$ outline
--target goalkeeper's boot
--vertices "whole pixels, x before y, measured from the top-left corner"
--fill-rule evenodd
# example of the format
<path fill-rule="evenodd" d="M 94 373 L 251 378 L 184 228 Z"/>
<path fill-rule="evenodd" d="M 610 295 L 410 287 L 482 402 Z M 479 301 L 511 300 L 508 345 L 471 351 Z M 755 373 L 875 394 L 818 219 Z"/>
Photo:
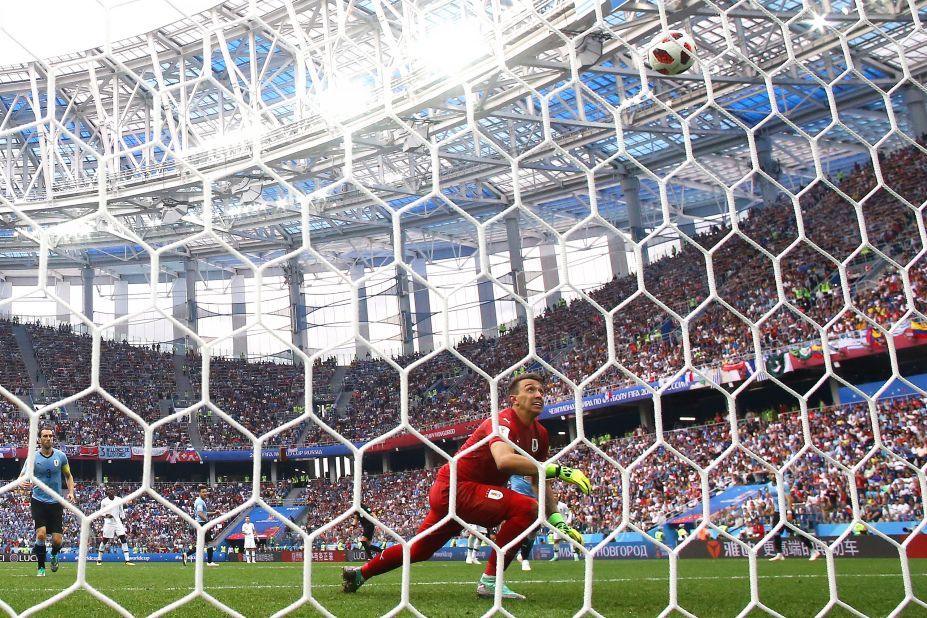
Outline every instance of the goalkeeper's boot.
<path fill-rule="evenodd" d="M 521 564 L 521 567 L 522 571 L 531 571 L 532 569 L 530 565 L 530 561 L 528 560 L 523 560 Z"/>
<path fill-rule="evenodd" d="M 494 598 L 496 590 L 496 577 L 483 574 L 480 579 L 476 592 L 478 597 L 487 598 Z M 501 598 L 511 600 L 523 600 L 527 597 L 511 590 L 507 585 L 503 584 Z"/>
<path fill-rule="evenodd" d="M 45 577 L 46 575 L 46 569 L 42 567 L 39 567 L 37 571 L 37 576 L 40 577 Z"/>
<path fill-rule="evenodd" d="M 361 573 L 360 567 L 344 567 L 342 571 L 342 590 L 346 593 L 352 593 L 357 591 L 362 586 L 365 581 Z"/>
<path fill-rule="evenodd" d="M 59 559 L 57 554 L 51 554 L 50 564 L 51 570 L 53 573 L 58 571 L 59 565 Z"/>

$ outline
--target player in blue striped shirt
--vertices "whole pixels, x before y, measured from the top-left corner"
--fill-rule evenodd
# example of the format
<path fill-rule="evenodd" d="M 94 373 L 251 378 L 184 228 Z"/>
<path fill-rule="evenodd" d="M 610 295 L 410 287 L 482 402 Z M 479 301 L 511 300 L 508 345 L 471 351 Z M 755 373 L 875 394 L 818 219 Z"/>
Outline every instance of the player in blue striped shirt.
<path fill-rule="evenodd" d="M 209 511 L 206 504 L 206 498 L 208 495 L 208 488 L 204 485 L 200 485 L 198 489 L 198 495 L 194 503 L 194 519 L 201 525 L 208 523 L 210 516 L 218 514 L 218 511 Z M 215 528 L 209 528 L 205 534 L 205 538 L 207 553 L 207 559 L 206 566 L 219 566 L 213 561 L 214 553 L 214 549 L 212 542 L 215 537 Z M 196 530 L 194 529 L 193 547 L 182 554 L 182 559 L 184 566 L 196 553 Z"/>
<path fill-rule="evenodd" d="M 38 576 L 44 577 L 46 573 L 46 542 L 48 534 L 52 535 L 51 564 L 51 572 L 57 572 L 59 565 L 58 557 L 63 541 L 63 505 L 56 500 L 61 497 L 63 478 L 67 485 L 66 500 L 75 503 L 74 482 L 66 455 L 61 451 L 54 448 L 54 430 L 44 427 L 40 432 L 40 447 L 36 452 L 33 476 L 51 489 L 51 494 L 30 482 L 24 483 L 24 487 L 31 490 L 31 499 L 30 506 L 36 533 L 34 549 L 38 564 Z M 21 476 L 25 475 L 27 471 L 24 467 Z"/>

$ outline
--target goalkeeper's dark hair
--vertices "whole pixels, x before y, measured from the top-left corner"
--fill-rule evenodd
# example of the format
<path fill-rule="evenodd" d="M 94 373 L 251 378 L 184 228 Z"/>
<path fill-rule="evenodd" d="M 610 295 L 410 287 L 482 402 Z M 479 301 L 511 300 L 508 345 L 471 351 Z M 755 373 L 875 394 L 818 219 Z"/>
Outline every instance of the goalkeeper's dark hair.
<path fill-rule="evenodd" d="M 528 372 L 530 373 L 522 373 L 514 378 L 509 385 L 508 390 L 508 395 L 514 395 L 518 393 L 520 383 L 525 380 L 534 380 L 538 382 L 543 386 L 546 384 L 545 380 L 540 374 Z"/>

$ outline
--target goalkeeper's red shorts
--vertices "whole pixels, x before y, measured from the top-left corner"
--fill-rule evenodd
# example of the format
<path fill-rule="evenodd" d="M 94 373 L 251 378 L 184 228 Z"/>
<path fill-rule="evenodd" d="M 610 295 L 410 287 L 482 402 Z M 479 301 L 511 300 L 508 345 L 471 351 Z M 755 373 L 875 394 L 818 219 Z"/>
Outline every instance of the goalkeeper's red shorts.
<path fill-rule="evenodd" d="M 538 505 L 536 500 L 513 491 L 507 488 L 467 481 L 457 481 L 456 513 L 459 518 L 468 523 L 488 527 L 498 526 L 502 522 L 511 518 L 513 514 L 538 514 Z M 429 528 L 446 516 L 449 510 L 450 484 L 439 478 L 431 488 L 429 496 L 430 511 L 420 527 L 419 532 Z"/>

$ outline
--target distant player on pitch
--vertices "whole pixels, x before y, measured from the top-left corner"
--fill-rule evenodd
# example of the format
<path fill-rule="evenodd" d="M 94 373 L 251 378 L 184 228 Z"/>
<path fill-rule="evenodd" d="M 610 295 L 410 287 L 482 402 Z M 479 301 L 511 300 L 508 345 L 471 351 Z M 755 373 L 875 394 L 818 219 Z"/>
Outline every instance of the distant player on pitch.
<path fill-rule="evenodd" d="M 499 525 L 497 545 L 504 547 L 534 525 L 539 513 L 538 501 L 505 488 L 510 476 L 517 474 L 531 476 L 537 491 L 539 469 L 538 462 L 548 458 L 548 431 L 536 420 L 544 408 L 544 384 L 540 375 L 526 372 L 513 379 L 507 392 L 511 407 L 500 412 L 498 430 L 494 431 L 492 419 L 485 420 L 461 447 L 461 451 L 469 451 L 457 461 L 456 515 L 465 522 L 488 527 Z M 449 513 L 450 463 L 441 468 L 429 494 L 430 510 L 417 532 L 424 535 L 411 545 L 411 562 L 425 561 L 463 528 L 453 519 L 437 525 Z M 342 574 L 344 592 L 353 593 L 368 579 L 400 567 L 403 562 L 403 546 L 395 545 L 361 567 L 345 567 Z M 575 484 L 587 495 L 592 489 L 590 481 L 582 471 L 551 463 L 539 471 L 548 479 L 560 479 Z M 582 536 L 566 524 L 556 508 L 557 497 L 549 485 L 545 492 L 544 512 L 548 522 L 562 533 L 582 543 Z M 497 552 L 493 550 L 476 590 L 478 596 L 491 598 L 495 595 Z M 501 594 L 504 599 L 525 599 L 502 583 Z M 503 558 L 505 568 L 514 559 L 519 547 L 511 547 Z M 505 438 L 531 456 L 519 455 Z M 478 442 L 483 442 L 479 447 L 469 450 Z"/>
<path fill-rule="evenodd" d="M 251 521 L 250 516 L 246 516 L 242 528 L 244 540 L 245 562 L 254 564 L 256 562 L 255 557 L 256 544 L 255 527 Z"/>
<path fill-rule="evenodd" d="M 108 552 L 116 539 L 120 542 L 124 557 L 124 561 L 127 566 L 133 566 L 127 541 L 126 531 L 123 521 L 125 514 L 124 503 L 118 501 L 113 487 L 109 486 L 106 489 L 106 495 L 101 502 L 101 510 L 105 511 L 102 538 L 98 550 L 97 565 L 102 565 L 104 547 Z"/>
<path fill-rule="evenodd" d="M 373 540 L 376 529 L 375 523 L 359 511 L 355 513 L 355 519 L 360 526 L 362 534 L 360 538 L 360 542 L 365 552 L 366 559 L 370 560 L 383 549 L 373 544 Z M 371 513 L 370 507 L 361 502 L 361 510 Z"/>
<path fill-rule="evenodd" d="M 194 517 L 198 524 L 203 525 L 207 524 L 211 515 L 217 515 L 218 511 L 209 511 L 206 504 L 206 499 L 208 495 L 208 488 L 204 485 L 200 485 L 198 489 L 198 495 L 194 503 Z M 214 553 L 214 549 L 212 542 L 215 536 L 215 528 L 208 528 L 205 533 L 205 540 L 207 552 L 207 559 L 206 566 L 219 566 L 213 561 Z M 183 565 L 187 564 L 189 558 L 195 556 L 197 550 L 196 546 L 197 540 L 197 536 L 196 529 L 194 529 L 193 547 L 189 549 L 181 554 Z"/>
<path fill-rule="evenodd" d="M 562 501 L 557 503 L 557 509 L 567 524 L 572 527 L 574 519 L 574 514 L 566 503 Z M 559 553 L 561 541 L 560 537 L 556 535 L 553 535 L 553 557 L 548 561 L 557 561 L 559 558 Z M 580 558 L 576 547 L 570 544 L 573 560 L 577 562 Z"/>
<path fill-rule="evenodd" d="M 34 520 L 36 539 L 33 551 L 37 559 L 38 567 L 37 575 L 43 578 L 46 574 L 46 542 L 48 533 L 52 534 L 51 565 L 52 572 L 57 572 L 59 565 L 58 557 L 63 541 L 63 505 L 59 503 L 53 495 L 27 481 L 23 485 L 27 490 L 31 489 L 31 513 Z M 54 495 L 61 496 L 63 478 L 67 485 L 66 500 L 75 503 L 74 480 L 71 474 L 67 457 L 62 451 L 54 448 L 54 431 L 48 428 L 40 429 L 40 448 L 36 453 L 34 469 L 34 477 L 49 487 Z M 24 476 L 27 472 L 25 467 L 19 476 Z"/>

